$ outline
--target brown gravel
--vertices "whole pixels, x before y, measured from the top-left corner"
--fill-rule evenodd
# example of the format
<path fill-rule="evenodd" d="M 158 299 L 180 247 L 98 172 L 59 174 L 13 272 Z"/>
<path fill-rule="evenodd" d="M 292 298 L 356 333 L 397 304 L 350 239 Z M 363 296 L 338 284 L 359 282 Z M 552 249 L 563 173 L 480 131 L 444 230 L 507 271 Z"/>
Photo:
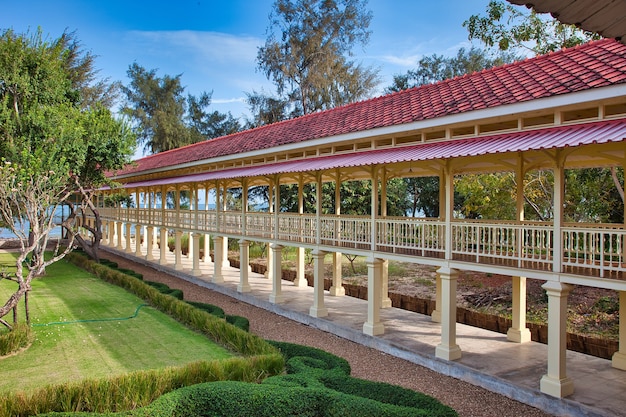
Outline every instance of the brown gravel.
<path fill-rule="evenodd" d="M 353 377 L 390 383 L 428 394 L 453 408 L 463 417 L 475 416 L 514 417 L 544 417 L 550 414 L 508 398 L 454 378 L 445 376 L 410 362 L 361 345 L 334 335 L 299 323 L 278 315 L 169 275 L 107 252 L 106 257 L 118 263 L 120 267 L 131 268 L 144 275 L 144 279 L 164 283 L 173 288 L 182 289 L 186 300 L 209 303 L 223 308 L 227 314 L 240 315 L 248 318 L 250 322 L 250 331 L 266 339 L 284 341 L 316 347 L 344 358 L 350 362 Z"/>

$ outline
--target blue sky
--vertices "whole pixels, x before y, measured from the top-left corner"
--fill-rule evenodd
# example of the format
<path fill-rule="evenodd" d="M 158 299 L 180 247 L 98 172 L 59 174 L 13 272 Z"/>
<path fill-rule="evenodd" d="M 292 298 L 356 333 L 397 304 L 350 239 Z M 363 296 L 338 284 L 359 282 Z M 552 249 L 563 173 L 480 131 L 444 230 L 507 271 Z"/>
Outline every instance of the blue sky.
<path fill-rule="evenodd" d="M 181 79 L 188 93 L 197 95 L 204 91 L 213 91 L 212 109 L 227 112 L 238 118 L 247 115 L 247 107 L 243 101 L 246 92 L 257 91 L 273 92 L 272 84 L 256 69 L 256 49 L 264 44 L 273 0 L 157 0 L 149 1 L 115 0 L 0 0 L 0 29 L 13 28 L 16 32 L 35 31 L 39 25 L 45 34 L 55 39 L 65 31 L 75 31 L 83 46 L 97 56 L 96 64 L 101 76 L 127 83 L 126 71 L 131 63 L 135 62 L 147 69 L 158 69 L 158 76 L 182 74 Z M 380 92 L 391 83 L 393 74 L 403 73 L 412 68 L 421 57 L 434 54 L 452 55 L 462 46 L 468 47 L 467 32 L 461 25 L 470 15 L 483 12 L 489 0 L 369 0 L 368 7 L 374 13 L 370 28 L 372 32 L 369 44 L 356 50 L 356 60 L 379 69 L 382 81 L 379 87 Z"/>

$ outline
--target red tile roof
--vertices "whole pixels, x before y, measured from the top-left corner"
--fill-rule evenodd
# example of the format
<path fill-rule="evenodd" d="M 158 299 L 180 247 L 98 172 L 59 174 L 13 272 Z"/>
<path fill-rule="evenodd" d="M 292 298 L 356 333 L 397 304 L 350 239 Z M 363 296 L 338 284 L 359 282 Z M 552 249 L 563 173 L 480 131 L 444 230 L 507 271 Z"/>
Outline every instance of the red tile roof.
<path fill-rule="evenodd" d="M 626 46 L 611 39 L 604 39 L 576 47 L 502 66 L 340 107 L 202 142 L 142 158 L 117 175 L 125 175 L 217 157 L 264 149 L 313 139 L 402 124 L 548 97 L 616 84 L 626 83 Z"/>

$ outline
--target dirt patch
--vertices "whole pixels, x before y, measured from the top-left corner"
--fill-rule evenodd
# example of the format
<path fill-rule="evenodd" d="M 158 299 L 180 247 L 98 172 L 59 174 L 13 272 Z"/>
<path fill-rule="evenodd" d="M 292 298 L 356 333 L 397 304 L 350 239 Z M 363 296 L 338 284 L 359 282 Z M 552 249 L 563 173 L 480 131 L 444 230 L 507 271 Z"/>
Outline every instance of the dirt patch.
<path fill-rule="evenodd" d="M 568 298 L 568 332 L 580 335 L 602 338 L 617 341 L 619 337 L 619 300 L 617 291 L 581 286 L 576 286 Z M 502 317 L 511 318 L 512 304 L 512 278 L 509 276 L 468 271 L 460 271 L 457 283 L 457 305 L 473 311 L 497 315 Z M 436 296 L 436 267 L 390 261 L 388 291 L 420 298 L 434 300 Z M 527 279 L 527 321 L 531 323 L 543 324 L 547 323 L 547 296 L 542 286 L 546 281 L 531 279 Z M 344 256 L 342 264 L 342 275 L 344 284 L 367 286 L 367 267 L 363 259 L 356 259 L 352 265 Z M 332 262 L 326 260 L 325 273 L 327 278 L 332 277 Z M 313 274 L 313 264 L 306 264 L 307 273 Z M 293 268 L 293 262 L 284 261 L 284 268 Z"/>

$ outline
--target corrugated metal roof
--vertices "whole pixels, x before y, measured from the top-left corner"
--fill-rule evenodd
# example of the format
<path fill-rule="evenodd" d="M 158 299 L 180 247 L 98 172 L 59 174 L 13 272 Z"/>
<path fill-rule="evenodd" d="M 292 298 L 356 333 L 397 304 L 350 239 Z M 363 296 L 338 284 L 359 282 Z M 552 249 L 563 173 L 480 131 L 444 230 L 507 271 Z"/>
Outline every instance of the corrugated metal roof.
<path fill-rule="evenodd" d="M 549 13 L 555 18 L 564 23 L 575 25 L 587 31 L 595 32 L 605 37 L 614 38 L 626 43 L 626 1 L 620 0 L 507 0 L 511 3 L 517 5 L 523 5 L 534 8 L 538 13 Z"/>
<path fill-rule="evenodd" d="M 606 121 L 503 134 L 440 142 L 427 143 L 411 146 L 358 152 L 347 154 L 325 156 L 254 166 L 243 167 L 195 174 L 179 177 L 172 177 L 124 184 L 125 188 L 140 188 L 155 186 L 249 177 L 257 177 L 278 174 L 321 171 L 344 167 L 352 167 L 387 164 L 411 161 L 422 161 L 514 152 L 572 147 L 593 144 L 626 141 L 626 119 Z"/>
<path fill-rule="evenodd" d="M 626 46 L 610 39 L 606 39 L 546 55 L 424 86 L 277 123 L 145 157 L 116 174 L 122 176 L 127 176 L 166 167 L 174 167 L 193 162 L 271 148 L 282 145 L 298 143 L 309 140 L 391 126 L 522 102 L 600 87 L 626 83 Z"/>

